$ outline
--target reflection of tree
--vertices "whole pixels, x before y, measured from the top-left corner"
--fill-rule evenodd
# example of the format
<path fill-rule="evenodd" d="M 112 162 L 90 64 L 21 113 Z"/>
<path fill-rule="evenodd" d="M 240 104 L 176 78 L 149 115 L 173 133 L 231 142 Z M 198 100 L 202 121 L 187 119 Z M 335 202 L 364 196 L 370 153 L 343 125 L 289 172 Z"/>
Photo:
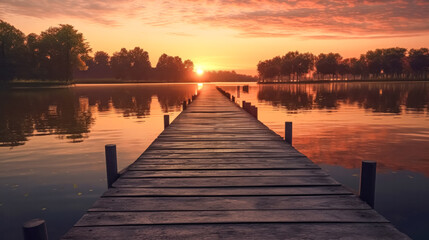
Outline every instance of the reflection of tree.
<path fill-rule="evenodd" d="M 360 107 L 366 109 L 370 109 L 375 112 L 392 113 L 401 113 L 401 105 L 409 109 L 417 111 L 422 111 L 428 106 L 429 98 L 429 85 L 425 83 L 407 83 L 403 84 L 381 83 L 355 83 L 351 84 L 341 83 L 333 83 L 331 84 L 293 85 L 264 85 L 259 87 L 258 99 L 271 102 L 274 107 L 280 105 L 285 107 L 289 110 L 308 109 L 316 108 L 321 109 L 328 109 L 337 108 L 341 103 L 356 104 Z"/>
<path fill-rule="evenodd" d="M 180 108 L 183 101 L 191 97 L 195 92 L 196 84 L 179 84 L 175 85 L 113 85 L 100 87 L 84 87 L 76 89 L 76 92 L 80 95 L 89 96 L 89 104 L 93 105 L 97 104 L 99 111 L 108 111 L 110 108 L 108 103 L 112 103 L 113 107 L 123 113 L 124 117 L 136 116 L 137 117 L 143 117 L 150 114 L 150 107 L 152 96 L 157 96 L 163 111 L 166 112 L 170 109 Z"/>
<path fill-rule="evenodd" d="M 57 134 L 62 138 L 64 137 L 73 141 L 81 141 L 85 136 L 84 134 L 89 132 L 89 128 L 94 120 L 89 111 L 85 112 L 80 111 L 79 102 L 75 101 L 75 97 L 71 91 L 67 89 L 51 89 L 49 90 L 38 90 L 40 91 L 29 90 L 6 92 L 2 93 L 0 99 L 0 145 L 7 146 L 15 146 L 24 144 L 28 136 L 34 135 Z"/>
<path fill-rule="evenodd" d="M 305 89 L 299 86 L 295 85 L 285 85 L 281 86 L 262 86 L 259 88 L 258 97 L 259 100 L 270 101 L 274 107 L 279 105 L 284 106 L 289 110 L 307 109 L 311 109 L 313 100 L 311 94 L 307 93 Z"/>

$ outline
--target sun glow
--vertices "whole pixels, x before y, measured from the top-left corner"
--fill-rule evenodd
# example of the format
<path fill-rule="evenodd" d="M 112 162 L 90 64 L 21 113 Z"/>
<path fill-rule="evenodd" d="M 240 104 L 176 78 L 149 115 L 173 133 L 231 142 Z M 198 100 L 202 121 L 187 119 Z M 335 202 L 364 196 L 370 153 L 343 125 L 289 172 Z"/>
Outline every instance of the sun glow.
<path fill-rule="evenodd" d="M 204 74 L 204 70 L 200 68 L 199 67 L 196 71 L 196 74 L 200 76 L 202 76 Z"/>

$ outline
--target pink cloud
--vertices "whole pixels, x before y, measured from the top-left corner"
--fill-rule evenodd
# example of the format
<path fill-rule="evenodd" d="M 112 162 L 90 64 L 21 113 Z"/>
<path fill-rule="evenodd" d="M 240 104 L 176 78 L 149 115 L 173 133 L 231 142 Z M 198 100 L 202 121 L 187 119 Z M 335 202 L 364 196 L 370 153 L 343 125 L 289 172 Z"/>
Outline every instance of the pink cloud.
<path fill-rule="evenodd" d="M 425 0 L 357 0 L 342 1 L 338 0 L 306 0 L 302 1 L 284 0 L 178 0 L 140 1 L 136 0 L 104 1 L 100 0 L 90 1 L 79 0 L 75 1 L 67 0 L 63 1 L 45 0 L 43 7 L 38 0 L 17 1 L 13 0 L 3 0 L 0 4 L 0 14 L 12 13 L 45 18 L 52 16 L 68 16 L 81 18 L 107 25 L 115 24 L 115 16 L 124 16 L 131 19 L 138 19 L 144 23 L 156 27 L 165 27 L 177 23 L 232 29 L 236 30 L 241 37 L 283 37 L 294 36 L 308 38 L 382 38 L 421 35 L 429 33 L 429 2 Z"/>

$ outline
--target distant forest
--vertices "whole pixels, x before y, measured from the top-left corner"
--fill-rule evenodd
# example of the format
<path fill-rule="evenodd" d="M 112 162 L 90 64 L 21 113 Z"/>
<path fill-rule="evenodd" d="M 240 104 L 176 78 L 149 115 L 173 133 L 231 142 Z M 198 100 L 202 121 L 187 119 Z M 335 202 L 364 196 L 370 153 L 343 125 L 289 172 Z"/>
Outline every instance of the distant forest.
<path fill-rule="evenodd" d="M 343 58 L 339 53 L 322 53 L 317 56 L 310 53 L 289 52 L 283 56 L 278 56 L 258 63 L 257 68 L 259 75 L 259 82 L 287 82 L 296 81 L 339 80 L 427 80 L 429 75 L 429 50 L 425 48 L 406 50 L 408 49 L 396 47 L 396 48 L 377 49 L 361 55 L 360 58 Z"/>
<path fill-rule="evenodd" d="M 0 20 L 0 82 L 8 82 L 12 80 L 36 80 L 59 81 L 71 83 L 73 79 L 114 79 L 148 82 L 158 81 L 169 82 L 196 81 L 257 81 L 255 77 L 238 74 L 234 71 L 218 71 L 206 72 L 202 78 L 195 76 L 193 62 L 189 60 L 182 61 L 178 56 L 161 55 L 155 67 L 151 65 L 148 52 L 139 47 L 128 50 L 124 48 L 110 56 L 106 52 L 98 51 L 92 56 L 88 55 L 92 50 L 84 38 L 72 25 L 60 25 L 56 27 L 51 27 L 39 34 L 31 33 L 26 36 L 23 32 L 6 22 Z"/>

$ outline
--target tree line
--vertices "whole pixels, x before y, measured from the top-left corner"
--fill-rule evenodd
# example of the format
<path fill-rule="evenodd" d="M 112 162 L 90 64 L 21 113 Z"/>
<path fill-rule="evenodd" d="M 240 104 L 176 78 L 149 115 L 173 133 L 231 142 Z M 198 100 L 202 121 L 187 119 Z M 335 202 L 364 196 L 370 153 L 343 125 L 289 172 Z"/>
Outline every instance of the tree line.
<path fill-rule="evenodd" d="M 149 53 L 140 47 L 128 50 L 124 48 L 110 56 L 105 51 L 96 51 L 92 57 L 88 54 L 92 52 L 88 42 L 84 39 L 83 34 L 77 31 L 72 25 L 62 24 L 57 27 L 51 27 L 39 34 L 31 33 L 27 35 L 7 22 L 0 20 L 0 83 L 16 79 L 46 80 L 63 81 L 68 83 L 77 78 L 91 79 L 95 78 L 150 81 L 164 81 L 168 82 L 204 80 L 208 82 L 226 75 L 232 81 L 239 79 L 249 79 L 248 76 L 237 74 L 233 71 L 229 72 L 222 71 L 216 72 L 211 72 L 203 78 L 196 78 L 194 71 L 194 63 L 188 59 L 183 61 L 179 56 L 170 56 L 164 53 L 160 56 L 155 67 L 152 67 L 149 57 Z"/>
<path fill-rule="evenodd" d="M 103 51 L 99 51 L 95 52 L 94 57 L 88 56 L 85 61 L 86 69 L 76 69 L 75 74 L 75 78 L 84 78 L 88 79 L 93 78 L 114 78 L 124 80 L 152 80 L 154 79 L 166 81 L 178 81 L 193 80 L 194 76 L 194 63 L 190 60 L 181 61 L 183 60 L 177 56 L 170 56 L 166 54 L 162 54 L 158 60 L 156 67 L 152 68 L 148 52 L 139 47 L 134 47 L 136 48 L 128 50 L 124 47 L 120 51 L 116 52 L 111 56 L 107 53 Z"/>
<path fill-rule="evenodd" d="M 395 47 L 397 48 L 390 48 L 371 50 L 357 58 L 344 58 L 338 53 L 322 53 L 316 56 L 311 53 L 289 52 L 282 56 L 278 56 L 258 63 L 257 68 L 260 82 L 278 82 L 289 81 L 312 80 L 361 80 L 392 79 L 399 80 L 428 79 L 429 69 L 429 52 L 428 48 L 412 49 L 408 51 L 404 48 Z"/>

